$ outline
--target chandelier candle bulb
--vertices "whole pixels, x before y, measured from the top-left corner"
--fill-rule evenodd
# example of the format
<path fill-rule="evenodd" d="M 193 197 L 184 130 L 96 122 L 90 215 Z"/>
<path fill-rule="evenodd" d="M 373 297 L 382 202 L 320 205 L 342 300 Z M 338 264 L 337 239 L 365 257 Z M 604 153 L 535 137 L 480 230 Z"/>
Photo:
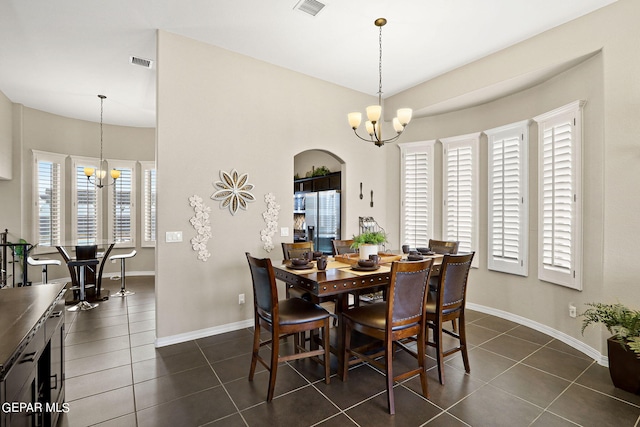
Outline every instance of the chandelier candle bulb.
<path fill-rule="evenodd" d="M 350 125 L 354 130 L 358 128 L 361 122 L 362 118 L 362 114 L 358 112 L 353 112 L 348 114 L 348 120 Z"/>
<path fill-rule="evenodd" d="M 377 123 L 380 119 L 382 111 L 382 107 L 379 105 L 371 105 L 373 106 L 368 106 L 366 109 L 367 116 L 369 120 L 373 123 Z"/>
<path fill-rule="evenodd" d="M 400 123 L 403 127 L 407 125 L 411 120 L 412 116 L 412 109 L 410 108 L 402 108 L 397 110 L 397 117 Z"/>
<path fill-rule="evenodd" d="M 374 135 L 374 126 L 372 122 L 371 121 L 367 121 L 365 124 L 367 133 L 372 136 Z"/>

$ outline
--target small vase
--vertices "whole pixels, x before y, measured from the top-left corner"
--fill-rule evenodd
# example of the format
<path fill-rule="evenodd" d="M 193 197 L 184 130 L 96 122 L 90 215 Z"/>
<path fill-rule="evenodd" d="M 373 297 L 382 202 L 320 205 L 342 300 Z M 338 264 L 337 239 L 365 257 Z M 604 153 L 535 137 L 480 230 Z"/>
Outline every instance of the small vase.
<path fill-rule="evenodd" d="M 370 255 L 379 253 L 378 252 L 378 245 L 366 244 L 364 244 L 359 246 L 359 259 L 366 259 L 368 260 Z"/>

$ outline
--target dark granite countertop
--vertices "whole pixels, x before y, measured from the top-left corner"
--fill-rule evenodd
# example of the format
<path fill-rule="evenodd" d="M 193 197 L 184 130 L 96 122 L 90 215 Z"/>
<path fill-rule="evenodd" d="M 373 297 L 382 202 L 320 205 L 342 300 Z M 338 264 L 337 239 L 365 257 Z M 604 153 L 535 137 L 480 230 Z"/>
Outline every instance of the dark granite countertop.
<path fill-rule="evenodd" d="M 64 284 L 46 284 L 27 287 L 0 289 L 0 373 L 4 374 L 5 369 L 15 353 L 52 304 L 64 287 Z"/>

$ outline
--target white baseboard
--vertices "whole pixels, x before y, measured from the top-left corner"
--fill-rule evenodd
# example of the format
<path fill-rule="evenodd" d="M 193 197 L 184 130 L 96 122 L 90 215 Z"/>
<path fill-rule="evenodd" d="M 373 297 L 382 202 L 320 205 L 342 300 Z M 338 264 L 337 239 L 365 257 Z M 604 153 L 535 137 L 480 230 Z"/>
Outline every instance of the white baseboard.
<path fill-rule="evenodd" d="M 155 347 L 161 347 L 207 337 L 233 331 L 254 326 L 254 320 L 253 318 L 223 325 L 189 332 L 155 339 Z"/>
<path fill-rule="evenodd" d="M 599 364 L 603 366 L 608 366 L 608 357 L 581 341 L 560 331 L 554 329 L 548 326 L 520 316 L 504 311 L 493 308 L 467 302 L 466 307 L 470 309 L 512 321 L 521 325 L 526 326 L 550 336 L 572 347 L 593 359 Z"/>

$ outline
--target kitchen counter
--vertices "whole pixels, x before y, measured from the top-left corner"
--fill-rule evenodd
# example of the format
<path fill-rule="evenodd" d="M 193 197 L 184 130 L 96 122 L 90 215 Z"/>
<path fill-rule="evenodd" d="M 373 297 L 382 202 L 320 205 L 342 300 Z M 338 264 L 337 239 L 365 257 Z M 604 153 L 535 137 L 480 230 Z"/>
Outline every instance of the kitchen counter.
<path fill-rule="evenodd" d="M 29 336 L 34 332 L 34 327 L 43 322 L 44 316 L 65 286 L 64 284 L 46 284 L 37 286 L 14 288 L 5 288 L 0 290 L 0 376 L 4 376 L 5 372 L 10 368 L 14 358 L 27 343 Z"/>

